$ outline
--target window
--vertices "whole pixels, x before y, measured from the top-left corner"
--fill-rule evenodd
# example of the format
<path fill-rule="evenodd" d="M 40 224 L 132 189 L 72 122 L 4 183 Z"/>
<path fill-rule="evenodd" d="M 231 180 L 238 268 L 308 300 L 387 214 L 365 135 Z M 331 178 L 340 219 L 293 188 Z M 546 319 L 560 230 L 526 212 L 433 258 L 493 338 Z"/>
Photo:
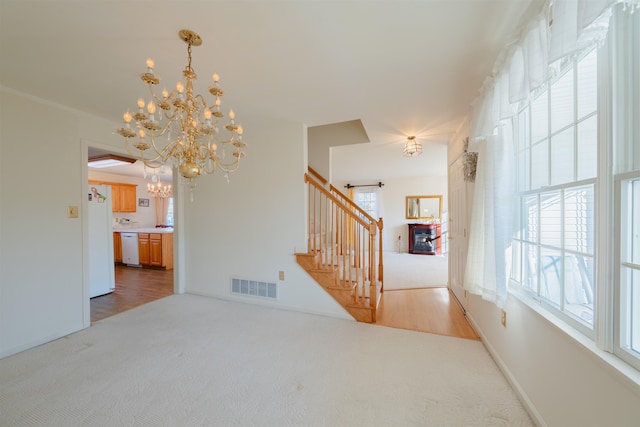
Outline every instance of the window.
<path fill-rule="evenodd" d="M 640 370 L 640 126 L 638 119 L 640 112 L 640 13 L 614 15 L 616 25 L 614 53 L 613 112 L 614 129 L 613 148 L 613 181 L 616 194 L 613 203 L 615 210 L 613 217 L 616 227 L 612 233 L 617 237 L 614 243 L 615 307 L 613 318 L 616 326 L 614 337 L 614 354 Z"/>
<path fill-rule="evenodd" d="M 597 158 L 597 51 L 594 49 L 566 62 L 557 77 L 541 88 L 531 101 L 522 107 L 515 121 L 519 199 L 517 225 L 513 243 L 514 251 L 512 278 L 523 290 L 574 326 L 590 334 L 594 326 L 595 264 L 595 213 Z"/>
<path fill-rule="evenodd" d="M 564 59 L 555 76 L 533 94 L 530 100 L 522 105 L 513 119 L 517 180 L 510 289 L 526 300 L 535 300 L 556 317 L 593 339 L 600 348 L 613 353 L 636 369 L 640 369 L 640 124 L 637 119 L 640 115 L 640 13 L 630 14 L 617 7 L 614 11 L 607 44 L 601 50 L 593 49 Z"/>
<path fill-rule="evenodd" d="M 620 182 L 620 199 L 621 203 L 620 216 L 620 246 L 619 281 L 620 285 L 619 298 L 620 327 L 617 350 L 625 358 L 640 358 L 640 173 L 634 173 L 635 177 L 631 179 L 625 179 Z"/>
<path fill-rule="evenodd" d="M 166 224 L 172 226 L 174 225 L 173 205 L 173 197 L 169 197 L 169 203 L 167 213 Z"/>
<path fill-rule="evenodd" d="M 378 212 L 378 190 L 361 190 L 355 192 L 355 203 L 372 217 L 375 219 L 379 219 Z"/>

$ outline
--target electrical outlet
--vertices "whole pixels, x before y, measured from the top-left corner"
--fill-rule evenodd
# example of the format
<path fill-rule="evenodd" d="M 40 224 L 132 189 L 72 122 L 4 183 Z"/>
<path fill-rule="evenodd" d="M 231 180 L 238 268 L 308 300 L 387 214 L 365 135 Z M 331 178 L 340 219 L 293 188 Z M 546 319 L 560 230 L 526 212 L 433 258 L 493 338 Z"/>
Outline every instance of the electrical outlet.
<path fill-rule="evenodd" d="M 501 322 L 502 326 L 506 328 L 507 322 L 507 316 L 506 311 L 502 310 L 501 313 Z"/>
<path fill-rule="evenodd" d="M 285 272 L 283 271 L 279 271 L 279 279 L 280 281 L 284 281 L 285 279 Z"/>
<path fill-rule="evenodd" d="M 78 207 L 76 206 L 68 206 L 68 218 L 78 218 Z"/>

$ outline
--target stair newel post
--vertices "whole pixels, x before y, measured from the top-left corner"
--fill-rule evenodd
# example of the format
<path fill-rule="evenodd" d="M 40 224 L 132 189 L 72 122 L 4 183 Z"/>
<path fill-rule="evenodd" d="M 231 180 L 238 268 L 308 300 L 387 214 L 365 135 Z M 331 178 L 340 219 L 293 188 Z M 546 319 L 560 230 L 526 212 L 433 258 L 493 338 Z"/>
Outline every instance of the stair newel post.
<path fill-rule="evenodd" d="M 329 222 L 331 206 L 334 203 L 330 200 L 325 198 L 324 226 L 322 231 L 323 251 L 325 254 L 325 268 L 329 268 L 331 261 L 329 250 L 329 245 L 328 241 L 329 235 L 328 230 L 330 230 L 329 226 Z"/>
<path fill-rule="evenodd" d="M 370 279 L 369 300 L 369 304 L 372 310 L 372 314 L 373 322 L 375 323 L 376 316 L 377 302 L 377 288 L 376 281 L 377 283 L 375 266 L 376 256 L 375 251 L 376 239 L 377 223 L 369 223 L 369 265 Z"/>
<path fill-rule="evenodd" d="M 308 179 L 308 175 L 306 173 L 304 176 L 304 181 L 307 185 L 307 226 L 307 231 L 308 235 L 307 242 L 307 250 L 310 254 L 312 250 L 311 244 L 312 222 L 311 206 L 312 202 L 311 203 L 312 195 L 312 187 Z"/>
<path fill-rule="evenodd" d="M 323 241 L 322 237 L 323 225 L 323 206 L 325 206 L 327 202 L 326 198 L 320 195 L 318 205 L 318 210 L 317 214 L 318 216 L 317 221 L 318 227 L 316 235 L 317 235 L 318 245 L 317 249 L 319 249 L 322 268 L 326 265 L 325 259 L 325 255 L 323 249 Z"/>
<path fill-rule="evenodd" d="M 382 217 L 380 217 L 377 225 L 379 232 L 379 244 L 378 248 L 379 254 L 378 273 L 378 277 L 381 284 L 380 292 L 382 293 L 384 290 L 384 278 L 383 255 L 382 247 L 383 243 L 383 235 L 382 231 L 384 226 Z"/>

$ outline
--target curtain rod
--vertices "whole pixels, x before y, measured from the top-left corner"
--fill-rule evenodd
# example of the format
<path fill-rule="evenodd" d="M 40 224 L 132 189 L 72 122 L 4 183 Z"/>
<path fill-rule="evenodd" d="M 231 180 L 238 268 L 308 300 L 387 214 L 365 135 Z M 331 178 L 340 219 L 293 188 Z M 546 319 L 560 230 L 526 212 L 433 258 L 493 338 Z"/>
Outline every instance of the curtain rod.
<path fill-rule="evenodd" d="M 344 186 L 344 187 L 348 189 L 358 187 L 380 187 L 380 188 L 385 185 L 381 182 L 376 183 L 378 184 L 360 185 L 352 185 L 348 184 Z"/>

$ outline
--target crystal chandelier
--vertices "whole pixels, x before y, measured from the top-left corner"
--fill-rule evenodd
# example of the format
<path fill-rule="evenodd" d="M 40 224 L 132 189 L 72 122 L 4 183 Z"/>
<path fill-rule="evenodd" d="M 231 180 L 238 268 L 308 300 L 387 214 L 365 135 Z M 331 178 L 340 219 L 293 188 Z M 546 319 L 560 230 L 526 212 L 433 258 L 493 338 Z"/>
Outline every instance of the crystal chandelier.
<path fill-rule="evenodd" d="M 167 198 L 172 197 L 172 189 L 170 184 L 163 186 L 161 182 L 157 182 L 156 184 L 147 183 L 147 189 L 148 193 L 154 197 L 159 198 Z"/>
<path fill-rule="evenodd" d="M 159 84 L 160 80 L 154 73 L 154 63 L 152 59 L 147 59 L 147 72 L 141 75 L 141 80 L 149 86 L 150 98 L 147 102 L 142 98 L 138 99 L 137 112 L 133 114 L 127 111 L 124 115 L 124 127 L 118 129 L 117 133 L 124 137 L 128 152 L 144 163 L 145 167 L 160 168 L 166 164 L 176 168 L 180 174 L 186 181 L 191 191 L 195 188 L 197 178 L 203 173 L 211 174 L 220 169 L 228 180 L 228 174 L 239 167 L 240 159 L 246 154 L 242 151 L 246 144 L 242 140 L 243 127 L 235 123 L 233 110 L 229 110 L 229 121 L 222 128 L 227 131 L 224 138 L 220 133 L 219 121 L 224 115 L 220 108 L 223 91 L 220 87 L 218 74 L 213 73 L 213 83 L 209 88 L 209 92 L 215 99 L 212 104 L 208 104 L 203 95 L 194 93 L 193 83 L 197 76 L 191 65 L 191 47 L 202 45 L 202 40 L 198 34 L 189 30 L 180 30 L 179 37 L 187 44 L 188 62 L 183 72 L 186 83 L 178 82 L 175 89 L 169 93 L 165 88 L 160 97 L 155 94 L 153 86 Z M 135 120 L 137 130 L 132 129 L 131 120 Z"/>
<path fill-rule="evenodd" d="M 422 152 L 422 145 L 416 140 L 415 136 L 409 136 L 405 144 L 403 152 L 405 157 L 414 157 L 420 155 Z"/>

